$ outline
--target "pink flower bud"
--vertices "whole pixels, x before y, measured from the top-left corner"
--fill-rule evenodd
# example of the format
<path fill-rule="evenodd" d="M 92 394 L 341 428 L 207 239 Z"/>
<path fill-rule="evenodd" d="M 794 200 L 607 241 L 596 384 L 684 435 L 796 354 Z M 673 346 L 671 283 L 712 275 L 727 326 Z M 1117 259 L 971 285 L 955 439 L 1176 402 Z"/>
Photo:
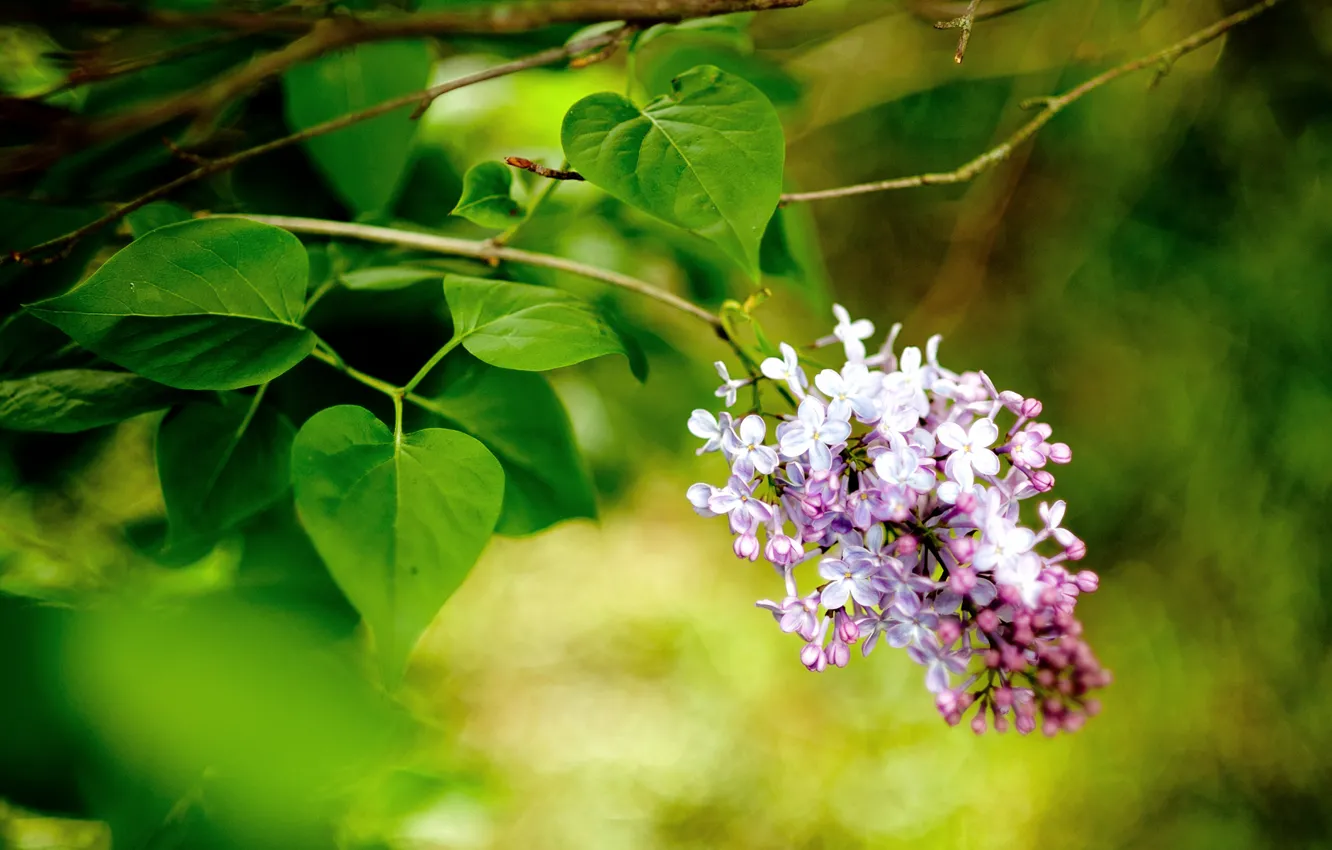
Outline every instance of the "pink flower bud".
<path fill-rule="evenodd" d="M 1061 442 L 1050 444 L 1048 450 L 1048 457 L 1050 461 L 1059 464 L 1066 464 L 1071 462 L 1072 457 L 1071 448 L 1066 444 Z"/>
<path fill-rule="evenodd" d="M 1083 707 L 1087 715 L 1091 716 L 1095 716 L 1101 712 L 1101 703 L 1096 699 L 1092 698 L 1084 701 Z"/>
<path fill-rule="evenodd" d="M 825 653 L 828 663 L 840 668 L 846 667 L 849 662 L 849 649 L 847 644 L 838 639 L 834 639 L 829 645 Z"/>
<path fill-rule="evenodd" d="M 1074 539 L 1065 549 L 1065 555 L 1069 560 L 1076 561 L 1080 560 L 1085 557 L 1087 551 L 1085 543 L 1079 539 Z"/>
<path fill-rule="evenodd" d="M 974 555 L 976 547 L 975 539 L 968 535 L 946 539 L 947 548 L 960 564 L 969 563 Z"/>
<path fill-rule="evenodd" d="M 994 720 L 994 729 L 996 733 L 1002 734 L 1007 732 L 1009 728 L 1009 722 L 1007 718 L 1003 716 L 996 716 Z"/>
<path fill-rule="evenodd" d="M 1030 715 L 1018 714 L 1015 725 L 1020 735 L 1025 735 L 1030 734 L 1035 728 L 1035 718 Z"/>
<path fill-rule="evenodd" d="M 990 649 L 985 652 L 984 658 L 984 662 L 987 668 L 996 669 L 1000 666 L 1002 659 L 1002 653 L 998 650 Z"/>
<path fill-rule="evenodd" d="M 994 703 L 998 708 L 1006 710 L 1012 706 L 1014 702 L 1014 697 L 1012 689 L 1007 687 L 1001 687 L 996 689 L 993 695 L 993 699 Z"/>
<path fill-rule="evenodd" d="M 1030 476 L 1030 481 L 1035 490 L 1042 493 L 1049 492 L 1055 485 L 1055 477 L 1047 471 L 1043 470 L 1035 470 Z"/>
<path fill-rule="evenodd" d="M 899 538 L 896 543 L 896 554 L 903 556 L 908 556 L 915 553 L 919 546 L 919 541 L 914 535 L 906 534 Z"/>
<path fill-rule="evenodd" d="M 973 492 L 964 492 L 959 495 L 955 504 L 958 509 L 962 512 L 969 515 L 975 512 L 978 506 L 978 502 Z"/>
<path fill-rule="evenodd" d="M 947 715 L 956 711 L 957 707 L 957 693 L 950 689 L 946 689 L 938 693 L 935 697 L 936 707 L 942 714 Z"/>
<path fill-rule="evenodd" d="M 1042 728 L 1042 732 L 1046 737 L 1051 738 L 1055 737 L 1060 730 L 1060 724 L 1058 720 L 1052 718 L 1048 718 L 1043 723 Z"/>
<path fill-rule="evenodd" d="M 753 561 L 757 560 L 760 551 L 760 547 L 758 539 L 754 534 L 748 532 L 738 536 L 733 543 L 733 551 L 738 558 L 745 559 Z"/>
<path fill-rule="evenodd" d="M 1089 570 L 1085 570 L 1078 573 L 1075 577 L 1076 584 L 1081 592 L 1088 593 L 1095 592 L 1099 586 L 1099 577 L 1096 573 Z"/>
<path fill-rule="evenodd" d="M 826 667 L 827 663 L 827 659 L 822 647 L 816 643 L 812 642 L 805 645 L 802 649 L 800 655 L 801 663 L 808 669 L 813 672 L 822 672 Z"/>
<path fill-rule="evenodd" d="M 989 633 L 993 632 L 999 627 L 999 618 L 997 613 L 990 609 L 985 609 L 978 613 L 976 620 L 977 624 L 982 631 Z"/>
<path fill-rule="evenodd" d="M 839 611 L 836 616 L 836 632 L 838 639 L 847 644 L 853 644 L 860 638 L 860 631 L 859 627 L 854 620 L 843 611 Z"/>
<path fill-rule="evenodd" d="M 1038 399 L 1032 398 L 1028 398 L 1023 400 L 1017 413 L 1025 418 L 1032 418 L 1040 415 L 1043 409 L 1043 405 Z"/>
<path fill-rule="evenodd" d="M 971 722 L 971 730 L 977 735 L 983 735 L 986 730 L 986 720 L 984 710 L 977 712 Z"/>
<path fill-rule="evenodd" d="M 936 631 L 936 635 L 941 645 L 947 647 L 953 645 L 961 636 L 961 627 L 958 621 L 954 618 L 949 617 L 942 620 L 939 625 Z"/>

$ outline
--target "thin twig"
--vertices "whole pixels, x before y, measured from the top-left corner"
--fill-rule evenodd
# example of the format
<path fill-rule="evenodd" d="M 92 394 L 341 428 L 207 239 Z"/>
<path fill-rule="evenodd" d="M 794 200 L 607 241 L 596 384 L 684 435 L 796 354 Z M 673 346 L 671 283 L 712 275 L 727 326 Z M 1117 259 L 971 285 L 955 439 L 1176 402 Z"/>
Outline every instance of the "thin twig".
<path fill-rule="evenodd" d="M 937 29 L 946 29 L 959 28 L 961 31 L 955 55 L 955 63 L 962 63 L 976 18 L 980 0 L 970 0 L 965 12 L 960 16 L 951 20 L 936 22 L 933 26 Z"/>
<path fill-rule="evenodd" d="M 1262 0 L 1254 5 L 1224 18 L 1170 46 L 1112 68 L 1059 95 L 1032 99 L 1023 106 L 1041 106 L 1041 112 L 998 145 L 949 172 L 928 173 L 823 190 L 783 194 L 780 201 L 784 204 L 839 198 L 876 192 L 913 188 L 924 186 L 964 183 L 1007 159 L 1014 149 L 1029 140 L 1057 114 L 1086 95 L 1119 78 L 1144 69 L 1169 67 L 1182 56 L 1198 49 L 1276 5 L 1283 0 Z"/>
<path fill-rule="evenodd" d="M 528 171 L 539 176 L 558 181 L 566 180 L 581 181 L 586 180 L 581 174 L 574 170 L 548 168 L 523 157 L 509 156 L 504 161 L 512 167 Z"/>
<path fill-rule="evenodd" d="M 278 139 L 209 161 L 176 179 L 152 189 L 132 200 L 115 208 L 101 217 L 69 233 L 0 259 L 0 265 L 7 261 L 34 262 L 33 255 L 66 250 L 81 238 L 119 220 L 123 216 L 188 184 L 232 168 L 250 159 L 324 135 L 424 100 L 433 100 L 449 92 L 471 85 L 531 68 L 552 64 L 582 51 L 618 41 L 619 31 L 594 36 L 576 43 L 549 49 L 413 93 L 388 100 L 362 110 L 339 117 Z"/>
<path fill-rule="evenodd" d="M 718 330 L 722 329 L 721 320 L 710 312 L 674 294 L 630 276 L 556 256 L 503 246 L 497 246 L 486 240 L 477 241 L 360 224 L 308 218 L 256 215 L 238 215 L 225 217 L 239 217 L 282 228 L 294 233 L 328 236 L 395 245 L 445 255 L 467 257 L 484 261 L 499 260 L 562 271 L 613 285 L 653 299 L 700 319 Z"/>
<path fill-rule="evenodd" d="M 66 127 L 56 142 L 29 145 L 9 155 L 0 165 L 11 174 L 45 169 L 70 150 L 90 147 L 141 132 L 182 117 L 195 116 L 194 129 L 207 128 L 226 105 L 294 66 L 333 51 L 369 42 L 447 34 L 478 33 L 520 33 L 559 24 L 632 20 L 635 26 L 740 12 L 800 6 L 807 0 L 546 0 L 517 2 L 471 3 L 446 11 L 409 14 L 368 14 L 357 17 L 345 15 L 324 17 L 243 12 L 199 13 L 126 11 L 129 22 L 169 27 L 234 29 L 246 33 L 290 33 L 299 36 L 282 47 L 240 66 L 203 86 L 157 99 L 140 108 Z M 588 40 L 577 53 L 585 54 L 607 45 Z"/>

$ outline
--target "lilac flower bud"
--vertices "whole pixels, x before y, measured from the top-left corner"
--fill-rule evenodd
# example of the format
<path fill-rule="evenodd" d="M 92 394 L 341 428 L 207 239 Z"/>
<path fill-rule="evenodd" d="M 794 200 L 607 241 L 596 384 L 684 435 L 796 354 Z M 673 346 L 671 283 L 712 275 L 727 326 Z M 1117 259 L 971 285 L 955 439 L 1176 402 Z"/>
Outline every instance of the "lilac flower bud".
<path fill-rule="evenodd" d="M 737 536 L 733 544 L 733 549 L 735 554 L 738 558 L 756 561 L 759 555 L 760 547 L 758 539 L 752 531 L 748 531 L 738 536 Z"/>
<path fill-rule="evenodd" d="M 1083 570 L 1074 577 L 1078 588 L 1085 593 L 1093 593 L 1099 588 L 1099 578 L 1097 574 L 1089 570 Z"/>
<path fill-rule="evenodd" d="M 1080 560 L 1085 556 L 1087 551 L 1085 543 L 1079 539 L 1075 538 L 1065 549 L 1065 554 L 1068 559 L 1075 561 Z"/>
<path fill-rule="evenodd" d="M 837 639 L 847 644 L 852 644 L 856 643 L 860 636 L 860 629 L 856 622 L 843 610 L 839 610 L 835 617 Z"/>
<path fill-rule="evenodd" d="M 987 727 L 984 710 L 978 712 L 972 719 L 971 726 L 972 731 L 977 735 L 983 735 Z"/>
<path fill-rule="evenodd" d="M 766 559 L 778 567 L 793 566 L 803 558 L 804 553 L 803 546 L 795 539 L 786 535 L 781 531 L 769 532 L 764 552 Z"/>
<path fill-rule="evenodd" d="M 1029 479 L 1036 491 L 1041 493 L 1048 492 L 1055 486 L 1055 477 L 1050 473 L 1044 470 L 1037 470 L 1030 474 Z"/>
<path fill-rule="evenodd" d="M 801 663 L 812 672 L 822 672 L 827 667 L 827 659 L 824 652 L 823 647 L 816 642 L 810 642 L 803 647 L 800 654 Z"/>
<path fill-rule="evenodd" d="M 896 554 L 902 557 L 910 556 L 916 552 L 920 543 L 917 538 L 909 533 L 899 538 L 896 542 Z"/>
<path fill-rule="evenodd" d="M 1049 445 L 1047 456 L 1053 462 L 1059 464 L 1066 464 L 1072 461 L 1072 456 L 1071 449 L 1067 444 L 1060 442 Z"/>
<path fill-rule="evenodd" d="M 970 536 L 962 536 L 949 539 L 945 541 L 949 551 L 960 564 L 969 563 L 973 558 L 976 547 L 976 540 Z M 958 590 L 955 592 L 965 593 L 965 590 Z"/>
<path fill-rule="evenodd" d="M 997 613 L 994 610 L 986 609 L 979 612 L 976 617 L 976 624 L 983 632 L 992 633 L 998 629 L 1000 620 Z"/>
<path fill-rule="evenodd" d="M 1025 715 L 1019 714 L 1016 718 L 1015 723 L 1018 733 L 1025 736 L 1035 730 L 1035 718 L 1030 715 Z"/>
<path fill-rule="evenodd" d="M 996 689 L 993 695 L 993 699 L 995 706 L 1002 710 L 1006 710 L 1012 707 L 1014 703 L 1014 695 L 1012 689 L 1007 687 L 1001 687 Z"/>
<path fill-rule="evenodd" d="M 1087 699 L 1083 704 L 1084 711 L 1090 716 L 1095 716 L 1101 712 L 1101 703 L 1097 700 L 1093 698 L 1091 699 Z"/>
<path fill-rule="evenodd" d="M 997 715 L 994 720 L 994 729 L 996 733 L 1003 734 L 1007 732 L 1009 728 L 1009 722 L 1007 718 L 1001 715 Z"/>
<path fill-rule="evenodd" d="M 941 645 L 945 647 L 950 647 L 960 639 L 961 635 L 961 627 L 959 623 L 956 619 L 950 617 L 940 621 L 939 625 L 936 631 L 936 635 Z"/>
<path fill-rule="evenodd" d="M 850 656 L 849 649 L 846 643 L 835 637 L 828 647 L 825 653 L 828 663 L 840 668 L 846 667 L 849 662 Z"/>
<path fill-rule="evenodd" d="M 1022 402 L 1020 407 L 1017 412 L 1021 417 L 1028 419 L 1039 416 L 1043 410 L 1043 405 L 1038 399 L 1032 398 L 1026 398 Z"/>

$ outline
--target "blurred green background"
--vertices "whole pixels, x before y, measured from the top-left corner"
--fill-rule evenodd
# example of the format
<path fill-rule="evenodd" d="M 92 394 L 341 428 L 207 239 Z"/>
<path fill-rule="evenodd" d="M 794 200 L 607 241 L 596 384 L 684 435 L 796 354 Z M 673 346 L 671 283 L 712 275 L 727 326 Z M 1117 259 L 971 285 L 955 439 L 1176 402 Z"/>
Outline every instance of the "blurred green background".
<path fill-rule="evenodd" d="M 889 650 L 818 676 L 800 667 L 799 646 L 752 603 L 782 592 L 771 570 L 733 559 L 722 523 L 698 521 L 682 496 L 689 483 L 724 476 L 716 457 L 696 460 L 684 423 L 692 407 L 710 407 L 720 343 L 684 318 L 576 279 L 520 273 L 606 299 L 644 337 L 654 374 L 640 387 L 614 362 L 566 370 L 555 377 L 601 491 L 601 521 L 568 523 L 530 539 L 496 540 L 421 644 L 404 706 L 374 691 L 354 669 L 358 636 L 288 512 L 272 510 L 246 538 L 167 564 L 144 542 L 163 513 L 151 456 L 152 415 L 82 436 L 8 436 L 0 483 L 0 589 L 0 655 L 0 846 L 149 848 L 214 846 L 454 848 L 1277 848 L 1332 847 L 1332 522 L 1332 5 L 1293 0 L 1181 62 L 1151 90 L 1151 71 L 1117 82 L 1071 107 L 1003 165 L 965 186 L 877 194 L 790 208 L 798 257 L 758 314 L 770 336 L 800 343 L 829 332 L 833 298 L 884 329 L 900 320 L 909 345 L 943 333 L 942 362 L 1044 400 L 1046 419 L 1075 452 L 1056 489 L 1103 582 L 1079 607 L 1092 643 L 1117 678 L 1085 731 L 1055 740 L 975 735 L 941 723 L 913 663 Z M 951 62 L 955 35 L 928 26 L 961 5 L 918 0 L 814 0 L 806 8 L 759 15 L 751 29 L 756 50 L 724 40 L 664 38 L 637 60 L 641 91 L 659 91 L 672 74 L 707 60 L 760 84 L 784 115 L 791 186 L 806 189 L 951 168 L 999 141 L 1027 118 L 1017 105 L 1178 39 L 1242 5 L 1218 0 L 1049 0 L 978 24 L 964 65 Z M 446 217 L 469 164 L 512 154 L 557 163 L 559 117 L 583 94 L 626 85 L 623 57 L 578 72 L 536 70 L 448 94 L 424 116 L 398 218 L 475 237 L 480 231 Z M 517 244 L 629 272 L 713 306 L 747 286 L 702 243 L 627 211 L 587 185 L 565 185 Z M 386 294 L 334 292 L 321 305 L 327 327 L 371 327 L 337 347 L 373 373 L 412 372 L 443 331 L 421 325 L 414 290 Z M 244 210 L 339 214 L 304 155 L 288 151 L 207 189 Z M 49 84 L 38 30 L 5 29 L 4 78 L 11 91 Z M 495 62 L 510 46 L 452 44 L 434 73 L 442 80 Z M 307 409 L 307 393 L 356 391 L 317 364 L 302 366 L 285 403 Z M 117 196 L 68 162 L 66 197 L 91 202 Z M 298 174 L 305 188 L 265 191 L 267 173 Z"/>

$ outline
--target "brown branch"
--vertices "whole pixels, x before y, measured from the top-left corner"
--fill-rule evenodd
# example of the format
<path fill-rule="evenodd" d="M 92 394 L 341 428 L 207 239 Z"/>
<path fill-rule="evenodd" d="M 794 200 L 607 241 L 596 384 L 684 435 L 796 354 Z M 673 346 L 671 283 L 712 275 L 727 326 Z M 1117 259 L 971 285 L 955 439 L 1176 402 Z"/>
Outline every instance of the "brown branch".
<path fill-rule="evenodd" d="M 977 11 L 981 0 L 970 0 L 965 12 L 960 16 L 951 20 L 935 22 L 934 27 L 938 29 L 946 29 L 959 28 L 961 32 L 954 58 L 956 63 L 960 64 L 964 58 L 966 50 L 977 15 Z"/>
<path fill-rule="evenodd" d="M 7 260 L 30 263 L 42 261 L 31 256 L 51 251 L 66 251 L 81 238 L 119 220 L 123 216 L 188 184 L 234 167 L 258 156 L 327 134 L 412 104 L 428 103 L 449 92 L 471 85 L 531 68 L 552 64 L 587 51 L 618 42 L 625 32 L 621 30 L 596 35 L 561 47 L 549 49 L 413 93 L 384 101 L 371 107 L 330 120 L 293 134 L 252 147 L 227 156 L 207 161 L 194 170 L 152 189 L 72 232 L 0 259 L 0 265 Z"/>
<path fill-rule="evenodd" d="M 233 216 L 271 225 L 295 233 L 354 239 L 392 245 L 440 254 L 465 257 L 486 261 L 505 261 L 557 270 L 606 283 L 640 294 L 700 319 L 723 333 L 724 327 L 719 317 L 672 293 L 630 276 L 556 256 L 497 245 L 489 240 L 473 240 L 345 222 L 295 217 L 256 215 Z"/>
<path fill-rule="evenodd" d="M 498 3 L 473 3 L 446 11 L 433 13 L 322 17 L 240 12 L 190 13 L 164 11 L 140 13 L 134 21 L 166 27 L 235 29 L 247 33 L 285 33 L 299 36 L 286 45 L 228 72 L 208 85 L 158 99 L 141 108 L 64 128 L 54 141 L 25 147 L 0 163 L 0 171 L 28 172 L 48 167 L 63 154 L 141 132 L 182 117 L 195 116 L 194 128 L 205 128 L 228 103 L 292 67 L 338 49 L 376 41 L 448 34 L 507 34 L 524 32 L 558 24 L 623 20 L 643 25 L 738 12 L 802 6 L 807 0 L 520 0 Z"/>
<path fill-rule="evenodd" d="M 1283 0 L 1262 0 L 1254 5 L 1226 17 L 1170 46 L 1112 68 L 1059 95 L 1031 99 L 1023 106 L 1040 106 L 1040 112 L 1001 143 L 950 172 L 928 173 L 823 190 L 783 194 L 782 204 L 821 200 L 925 186 L 964 183 L 1004 161 L 1014 149 L 1029 140 L 1062 110 L 1097 89 L 1126 75 L 1149 68 L 1168 68 L 1182 56 L 1200 48 L 1276 5 Z"/>
<path fill-rule="evenodd" d="M 543 166 L 523 157 L 511 156 L 505 158 L 504 162 L 512 167 L 528 171 L 539 176 L 554 180 L 561 180 L 584 181 L 584 177 L 576 171 L 571 170 L 555 169 Z"/>

